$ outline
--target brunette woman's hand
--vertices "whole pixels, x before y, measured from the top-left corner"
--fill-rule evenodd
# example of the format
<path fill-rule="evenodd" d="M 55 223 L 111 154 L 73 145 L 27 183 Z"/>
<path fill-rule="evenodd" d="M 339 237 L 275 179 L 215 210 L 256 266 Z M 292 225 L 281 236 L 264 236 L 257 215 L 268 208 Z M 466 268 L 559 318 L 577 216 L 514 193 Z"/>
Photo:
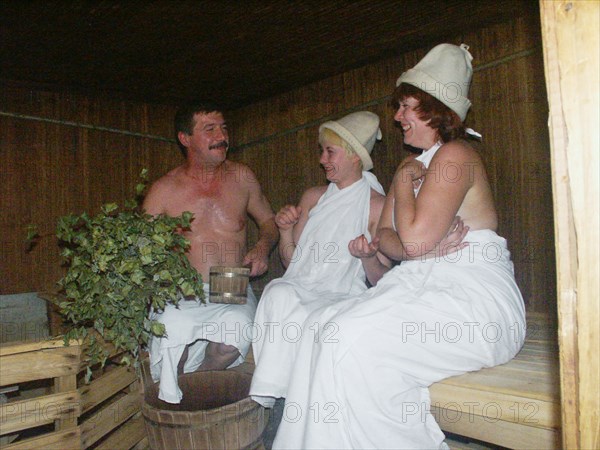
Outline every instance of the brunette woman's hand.
<path fill-rule="evenodd" d="M 453 221 L 450 228 L 445 236 L 436 247 L 436 256 L 441 257 L 460 251 L 469 245 L 469 243 L 463 241 L 470 228 L 466 226 L 460 216 L 456 216 Z"/>
<path fill-rule="evenodd" d="M 418 189 L 422 183 L 427 170 L 423 163 L 415 158 L 419 155 L 413 154 L 404 159 L 397 170 L 394 178 L 400 178 L 401 183 L 411 181 L 414 189 Z"/>

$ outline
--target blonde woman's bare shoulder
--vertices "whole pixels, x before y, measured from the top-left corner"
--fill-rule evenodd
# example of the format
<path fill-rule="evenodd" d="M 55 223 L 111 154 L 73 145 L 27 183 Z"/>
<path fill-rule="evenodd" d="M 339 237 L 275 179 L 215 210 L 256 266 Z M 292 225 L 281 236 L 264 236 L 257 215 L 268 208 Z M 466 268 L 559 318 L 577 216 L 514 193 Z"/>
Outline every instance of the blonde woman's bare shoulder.
<path fill-rule="evenodd" d="M 373 189 L 371 189 L 370 204 L 371 211 L 377 213 L 375 214 L 380 215 L 383 209 L 385 202 L 386 197 Z"/>
<path fill-rule="evenodd" d="M 327 189 L 327 185 L 318 185 L 320 186 L 315 186 L 307 189 L 303 194 L 300 202 L 305 204 L 311 206 L 317 203 L 320 197 L 324 194 Z"/>
<path fill-rule="evenodd" d="M 370 193 L 370 197 L 371 201 L 385 201 L 385 195 L 384 195 L 372 188 L 371 187 Z"/>

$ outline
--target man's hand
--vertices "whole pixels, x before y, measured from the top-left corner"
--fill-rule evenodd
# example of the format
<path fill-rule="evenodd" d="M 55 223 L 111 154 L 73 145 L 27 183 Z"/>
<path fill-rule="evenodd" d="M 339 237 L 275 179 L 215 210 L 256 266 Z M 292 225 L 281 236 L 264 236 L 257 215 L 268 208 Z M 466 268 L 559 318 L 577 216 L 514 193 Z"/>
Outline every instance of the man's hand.
<path fill-rule="evenodd" d="M 253 277 L 261 275 L 267 271 L 268 267 L 268 251 L 264 251 L 257 247 L 253 247 L 247 254 L 244 258 L 242 264 L 250 267 L 250 277 Z"/>
<path fill-rule="evenodd" d="M 280 231 L 290 230 L 298 221 L 300 217 L 302 210 L 300 206 L 287 205 L 282 207 L 275 217 L 275 222 Z"/>
<path fill-rule="evenodd" d="M 355 257 L 361 259 L 374 257 L 379 249 L 379 238 L 375 237 L 370 243 L 363 234 L 349 242 L 348 247 L 350 254 Z"/>

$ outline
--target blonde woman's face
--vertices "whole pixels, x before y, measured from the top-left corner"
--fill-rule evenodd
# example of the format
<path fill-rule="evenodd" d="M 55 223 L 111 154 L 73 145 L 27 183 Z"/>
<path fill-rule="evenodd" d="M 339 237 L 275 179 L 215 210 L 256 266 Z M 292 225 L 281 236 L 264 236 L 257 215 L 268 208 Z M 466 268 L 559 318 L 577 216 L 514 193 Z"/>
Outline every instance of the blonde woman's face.
<path fill-rule="evenodd" d="M 324 169 L 328 180 L 336 183 L 345 179 L 350 174 L 354 167 L 354 159 L 356 159 L 356 155 L 348 155 L 345 149 L 339 145 L 334 144 L 328 140 L 323 140 L 321 146 L 321 152 L 319 162 Z"/>

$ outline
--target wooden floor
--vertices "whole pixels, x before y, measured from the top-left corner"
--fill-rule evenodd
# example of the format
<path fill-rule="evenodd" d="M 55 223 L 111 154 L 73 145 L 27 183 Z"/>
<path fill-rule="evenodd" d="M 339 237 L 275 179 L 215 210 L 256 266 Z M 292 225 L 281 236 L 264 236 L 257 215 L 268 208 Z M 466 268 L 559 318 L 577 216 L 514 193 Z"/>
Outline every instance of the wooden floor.
<path fill-rule="evenodd" d="M 512 361 L 504 365 L 447 379 L 430 387 L 433 414 L 443 430 L 509 448 L 538 449 L 560 448 L 560 404 L 558 352 L 556 326 L 547 316 L 532 314 L 528 316 L 527 336 L 524 347 Z"/>

